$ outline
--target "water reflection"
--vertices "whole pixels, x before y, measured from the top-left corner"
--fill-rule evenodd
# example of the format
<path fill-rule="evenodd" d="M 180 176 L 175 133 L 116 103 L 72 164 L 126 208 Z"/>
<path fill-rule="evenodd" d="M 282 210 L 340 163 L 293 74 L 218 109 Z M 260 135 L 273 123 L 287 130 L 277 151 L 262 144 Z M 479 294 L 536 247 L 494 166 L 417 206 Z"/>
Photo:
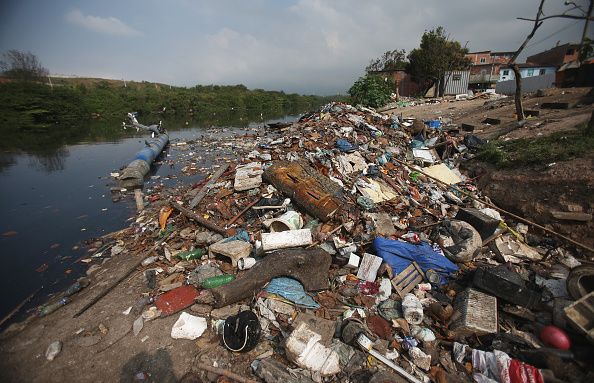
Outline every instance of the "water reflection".
<path fill-rule="evenodd" d="M 0 174 L 16 164 L 14 156 L 23 152 L 30 155 L 29 166 L 35 169 L 46 172 L 64 171 L 65 160 L 70 154 L 66 146 L 84 143 L 117 142 L 127 137 L 146 136 L 146 132 L 137 132 L 133 129 L 122 130 L 122 122 L 126 116 L 122 116 L 120 120 L 83 121 L 75 126 L 53 126 L 49 128 L 29 129 L 21 129 L 8 140 L 0 143 Z M 277 110 L 264 113 L 256 112 L 234 111 L 214 112 L 206 114 L 197 112 L 193 115 L 180 116 L 171 114 L 157 114 L 138 116 L 141 122 L 148 125 L 162 120 L 166 129 L 173 132 L 191 128 L 208 128 L 212 126 L 246 128 L 252 123 L 285 118 L 288 115 L 297 115 L 307 111 L 290 110 L 284 111 Z"/>
<path fill-rule="evenodd" d="M 0 172 L 2 172 L 6 169 L 16 164 L 16 160 L 15 155 L 14 153 L 6 152 L 0 152 Z"/>
<path fill-rule="evenodd" d="M 36 155 L 29 157 L 28 167 L 29 166 L 37 170 L 49 173 L 56 171 L 60 171 L 65 169 L 66 159 L 69 155 L 69 150 L 65 147 L 60 147 L 50 152 L 38 153 Z"/>

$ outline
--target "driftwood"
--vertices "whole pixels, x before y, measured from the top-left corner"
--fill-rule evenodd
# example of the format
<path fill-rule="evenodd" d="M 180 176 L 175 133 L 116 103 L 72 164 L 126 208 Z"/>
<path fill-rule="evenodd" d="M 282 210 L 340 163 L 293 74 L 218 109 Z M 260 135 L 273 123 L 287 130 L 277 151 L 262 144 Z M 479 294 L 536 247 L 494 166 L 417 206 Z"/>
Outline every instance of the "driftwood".
<path fill-rule="evenodd" d="M 218 233 L 224 236 L 227 236 L 227 231 L 223 228 L 211 222 L 196 214 L 190 210 L 183 207 L 177 203 L 171 202 L 172 207 L 177 210 L 188 218 L 193 220 L 210 230 Z"/>
<path fill-rule="evenodd" d="M 208 193 L 209 189 L 208 186 L 214 184 L 225 172 L 228 168 L 230 164 L 225 164 L 214 173 L 210 179 L 202 188 L 198 194 L 193 198 L 189 204 L 189 208 L 194 208 Z"/>
<path fill-rule="evenodd" d="M 274 277 L 285 276 L 294 278 L 301 282 L 307 291 L 323 290 L 328 288 L 328 273 L 331 262 L 331 255 L 319 248 L 313 249 L 292 249 L 280 251 L 270 254 L 239 278 L 226 285 L 210 290 L 215 300 L 215 307 L 220 308 L 239 301 L 249 297 L 261 289 Z"/>

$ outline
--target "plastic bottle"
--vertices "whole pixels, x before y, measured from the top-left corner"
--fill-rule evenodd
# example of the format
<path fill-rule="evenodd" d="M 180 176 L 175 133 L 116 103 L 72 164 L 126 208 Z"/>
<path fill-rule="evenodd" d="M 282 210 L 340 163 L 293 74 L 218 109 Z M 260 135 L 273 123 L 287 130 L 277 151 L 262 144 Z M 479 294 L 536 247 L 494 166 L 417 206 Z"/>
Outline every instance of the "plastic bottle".
<path fill-rule="evenodd" d="M 38 316 L 41 317 L 48 315 L 63 306 L 64 306 L 72 301 L 70 299 L 65 297 L 65 298 L 60 299 L 59 301 L 52 304 L 45 305 L 38 308 Z"/>
<path fill-rule="evenodd" d="M 205 279 L 202 283 L 202 287 L 206 289 L 209 289 L 218 287 L 226 284 L 234 280 L 236 276 L 232 275 L 218 275 L 220 276 L 216 276 Z"/>
<path fill-rule="evenodd" d="M 410 324 L 421 324 L 424 315 L 422 306 L 420 300 L 413 294 L 409 293 L 404 296 L 402 303 L 402 307 L 405 320 Z"/>
<path fill-rule="evenodd" d="M 198 259 L 202 257 L 206 252 L 203 248 L 198 248 L 190 251 L 182 252 L 179 253 L 174 256 L 183 260 L 189 260 Z"/>
<path fill-rule="evenodd" d="M 89 285 L 89 280 L 85 278 L 82 278 L 76 282 L 72 285 L 64 292 L 64 297 L 68 297 L 78 292 Z"/>

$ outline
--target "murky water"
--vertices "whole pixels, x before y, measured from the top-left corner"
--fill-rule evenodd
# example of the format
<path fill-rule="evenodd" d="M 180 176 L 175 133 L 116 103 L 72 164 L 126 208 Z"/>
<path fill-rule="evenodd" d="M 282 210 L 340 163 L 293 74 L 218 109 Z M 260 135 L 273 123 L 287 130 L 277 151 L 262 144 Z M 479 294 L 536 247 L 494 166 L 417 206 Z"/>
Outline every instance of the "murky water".
<path fill-rule="evenodd" d="M 0 200 L 0 250 L 2 271 L 0 275 L 0 319 L 27 297 L 38 291 L 28 308 L 43 301 L 48 295 L 65 287 L 87 268 L 77 260 L 86 255 L 85 250 L 76 248 L 82 242 L 125 227 L 129 218 L 135 216 L 135 208 L 130 198 L 114 203 L 111 198 L 110 188 L 116 186 L 109 174 L 128 164 L 136 152 L 143 147 L 146 136 L 129 137 L 134 133 L 116 128 L 111 124 L 96 123 L 93 127 L 94 132 L 105 132 L 87 137 L 87 142 L 53 146 L 18 152 L 10 151 L 0 152 L 0 185 L 2 196 Z M 188 154 L 172 149 L 166 154 L 165 163 L 153 167 L 151 175 L 159 180 L 148 180 L 145 189 L 158 181 L 169 186 L 179 182 L 186 183 L 196 182 L 201 176 L 187 177 L 180 174 L 181 166 L 168 166 L 169 161 L 175 162 L 178 156 Z M 177 122 L 166 123 L 172 143 L 195 138 L 207 134 L 204 124 Z M 226 134 L 239 133 L 263 125 L 263 122 L 245 122 L 242 127 L 230 128 Z M 298 116 L 287 116 L 266 122 L 295 120 Z M 204 158 L 205 165 L 209 165 L 209 158 Z M 147 124 L 153 121 L 140 121 Z"/>

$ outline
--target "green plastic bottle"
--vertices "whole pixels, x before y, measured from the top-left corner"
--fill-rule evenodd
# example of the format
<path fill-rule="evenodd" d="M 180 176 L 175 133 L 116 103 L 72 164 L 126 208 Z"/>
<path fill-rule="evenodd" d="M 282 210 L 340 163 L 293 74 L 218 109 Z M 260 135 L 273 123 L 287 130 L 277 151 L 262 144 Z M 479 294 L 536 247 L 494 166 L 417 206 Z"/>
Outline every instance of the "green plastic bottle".
<path fill-rule="evenodd" d="M 206 253 L 205 249 L 199 248 L 193 250 L 184 252 L 177 253 L 175 257 L 188 261 L 188 260 L 192 260 L 201 258 Z"/>
<path fill-rule="evenodd" d="M 202 287 L 205 289 L 209 289 L 218 287 L 226 284 L 234 280 L 236 276 L 232 275 L 218 275 L 220 276 L 216 276 L 205 279 L 202 283 Z"/>

